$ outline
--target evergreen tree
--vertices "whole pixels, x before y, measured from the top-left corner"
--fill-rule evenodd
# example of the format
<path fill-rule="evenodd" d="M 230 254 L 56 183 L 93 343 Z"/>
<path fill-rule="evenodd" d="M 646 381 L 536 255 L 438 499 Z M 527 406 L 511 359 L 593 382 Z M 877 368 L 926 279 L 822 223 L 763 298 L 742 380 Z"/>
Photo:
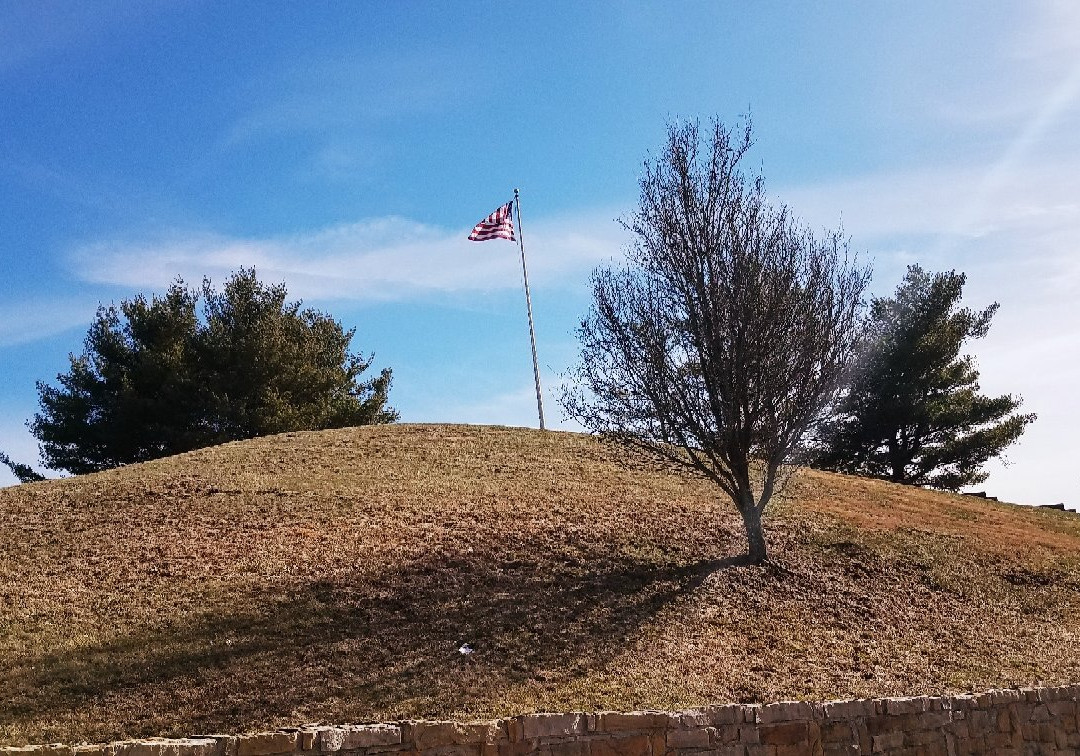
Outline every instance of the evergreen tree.
<path fill-rule="evenodd" d="M 29 465 L 19 463 L 13 460 L 4 452 L 0 450 L 0 464 L 6 465 L 21 483 L 25 483 L 41 481 L 45 479 L 42 475 L 33 470 Z"/>
<path fill-rule="evenodd" d="M 348 351 L 355 330 L 345 331 L 337 321 L 298 302 L 289 303 L 284 285 L 264 286 L 251 268 L 234 274 L 219 293 L 205 280 L 201 290 L 187 288 L 178 280 L 163 297 L 136 297 L 116 307 L 102 307 L 90 328 L 80 357 L 70 356 L 70 372 L 58 376 L 59 387 L 38 382 L 40 411 L 28 425 L 40 442 L 43 460 L 49 467 L 79 474 L 161 457 L 219 443 L 286 431 L 318 429 L 395 421 L 398 414 L 386 405 L 391 379 L 389 368 L 371 380 L 359 380 L 372 362 Z M 202 298 L 202 318 L 197 310 Z"/>
<path fill-rule="evenodd" d="M 988 475 L 981 467 L 1017 440 L 1036 416 L 1032 414 L 1014 414 L 1022 399 L 1008 395 L 991 398 L 980 394 L 975 360 L 959 353 L 965 341 L 985 337 L 998 306 L 996 302 L 980 312 L 958 307 L 966 275 L 953 271 L 931 275 L 912 264 L 894 296 L 874 299 L 866 329 L 864 355 L 832 418 L 823 426 L 816 467 L 885 479 L 896 482 L 952 490 L 984 481 Z"/>

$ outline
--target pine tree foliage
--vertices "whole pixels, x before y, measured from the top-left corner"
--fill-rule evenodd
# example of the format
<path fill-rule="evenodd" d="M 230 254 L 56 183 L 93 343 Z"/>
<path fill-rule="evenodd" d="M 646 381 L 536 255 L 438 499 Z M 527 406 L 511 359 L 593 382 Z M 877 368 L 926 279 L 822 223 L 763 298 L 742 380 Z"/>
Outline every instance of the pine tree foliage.
<path fill-rule="evenodd" d="M 40 411 L 28 425 L 40 442 L 42 459 L 51 468 L 85 473 L 152 459 L 223 442 L 288 431 L 320 429 L 395 421 L 398 414 L 387 405 L 391 370 L 365 381 L 359 380 L 372 361 L 348 350 L 355 333 L 325 314 L 288 301 L 285 285 L 262 285 L 252 268 L 236 272 L 218 292 L 205 279 L 200 290 L 175 282 L 164 296 L 138 296 L 117 306 L 101 307 L 85 339 L 83 354 L 70 356 L 70 370 L 58 376 L 58 387 L 38 382 Z"/>
<path fill-rule="evenodd" d="M 858 314 L 869 271 L 856 266 L 839 231 L 817 237 L 791 215 L 787 207 L 769 202 L 760 177 L 746 177 L 739 164 L 752 143 L 749 124 L 738 134 L 717 123 L 703 141 L 697 123 L 671 127 L 664 153 L 645 165 L 638 210 L 626 224 L 635 237 L 624 269 L 600 268 L 592 274 L 594 305 L 579 329 L 581 355 L 572 386 L 562 396 L 563 407 L 587 429 L 669 462 L 685 466 L 713 481 L 743 516 L 750 560 L 759 564 L 768 558 L 761 517 L 785 475 L 803 435 L 833 395 L 854 349 Z"/>
<path fill-rule="evenodd" d="M 978 373 L 972 356 L 959 354 L 965 342 L 986 336 L 998 304 L 977 312 L 959 305 L 966 276 L 954 271 L 932 274 L 913 264 L 893 297 L 874 299 L 867 325 L 863 357 L 831 420 L 822 428 L 822 450 L 815 464 L 825 469 L 886 479 L 899 483 L 955 490 L 982 482 L 988 475 L 981 467 L 1018 439 L 1036 415 L 1015 413 L 1022 399 L 1007 394 L 992 399 L 979 393 Z"/>
<path fill-rule="evenodd" d="M 4 452 L 0 450 L 0 464 L 7 466 L 19 481 L 21 483 L 25 483 L 41 481 L 45 479 L 42 475 L 36 472 L 31 466 L 14 461 Z"/>

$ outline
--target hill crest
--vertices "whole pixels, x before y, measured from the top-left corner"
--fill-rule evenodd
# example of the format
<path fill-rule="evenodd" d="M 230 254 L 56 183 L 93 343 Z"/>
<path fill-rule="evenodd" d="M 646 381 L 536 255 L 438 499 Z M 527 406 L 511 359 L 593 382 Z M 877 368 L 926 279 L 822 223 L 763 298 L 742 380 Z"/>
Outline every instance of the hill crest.
<path fill-rule="evenodd" d="M 238 442 L 104 473 L 0 490 L 0 595 L 6 608 L 0 638 L 0 742 L 103 741 L 139 736 L 264 729 L 303 722 L 498 717 L 539 710 L 680 709 L 707 703 L 953 693 L 998 687 L 1065 684 L 1080 680 L 1080 517 L 1052 510 L 1037 510 L 810 471 L 801 472 L 769 514 L 766 536 L 782 569 L 747 567 L 728 560 L 744 550 L 737 513 L 704 481 L 619 461 L 618 455 L 590 436 L 478 426 L 395 425 L 290 434 Z"/>

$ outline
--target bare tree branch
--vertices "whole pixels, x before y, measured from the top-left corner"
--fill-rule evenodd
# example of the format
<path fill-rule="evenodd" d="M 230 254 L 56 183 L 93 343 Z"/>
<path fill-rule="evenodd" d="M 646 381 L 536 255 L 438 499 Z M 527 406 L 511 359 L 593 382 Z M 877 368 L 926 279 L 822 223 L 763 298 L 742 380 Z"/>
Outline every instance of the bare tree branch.
<path fill-rule="evenodd" d="M 663 155 L 645 163 L 638 209 L 624 224 L 635 236 L 626 268 L 597 268 L 592 277 L 594 304 L 579 330 L 581 360 L 561 401 L 569 414 L 590 430 L 662 460 L 685 466 L 712 480 L 738 508 L 746 526 L 751 560 L 761 562 L 767 557 L 760 516 L 791 469 L 797 448 L 833 395 L 854 352 L 862 295 L 871 274 L 851 254 L 839 230 L 818 238 L 784 207 L 767 201 L 761 176 L 746 177 L 739 165 L 752 143 L 749 121 L 736 133 L 716 121 L 704 145 L 696 122 L 671 127 Z"/>

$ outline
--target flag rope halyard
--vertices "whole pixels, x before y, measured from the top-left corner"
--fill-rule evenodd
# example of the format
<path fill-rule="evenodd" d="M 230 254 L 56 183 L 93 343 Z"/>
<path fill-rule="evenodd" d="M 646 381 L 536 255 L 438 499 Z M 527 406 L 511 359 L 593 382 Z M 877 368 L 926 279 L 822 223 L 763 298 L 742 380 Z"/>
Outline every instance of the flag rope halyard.
<path fill-rule="evenodd" d="M 521 218 L 519 190 L 514 188 L 514 200 L 517 213 L 517 234 L 520 248 L 527 309 L 534 375 L 540 430 L 545 430 L 545 425 L 540 378 L 537 355 L 534 325 L 523 240 L 523 234 Z"/>

